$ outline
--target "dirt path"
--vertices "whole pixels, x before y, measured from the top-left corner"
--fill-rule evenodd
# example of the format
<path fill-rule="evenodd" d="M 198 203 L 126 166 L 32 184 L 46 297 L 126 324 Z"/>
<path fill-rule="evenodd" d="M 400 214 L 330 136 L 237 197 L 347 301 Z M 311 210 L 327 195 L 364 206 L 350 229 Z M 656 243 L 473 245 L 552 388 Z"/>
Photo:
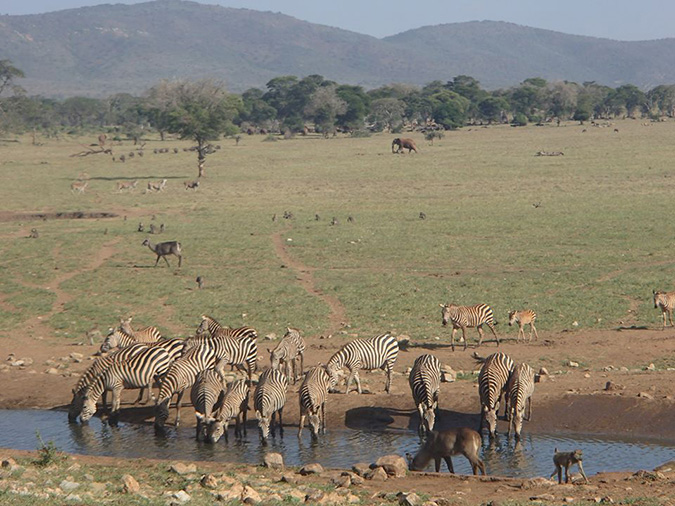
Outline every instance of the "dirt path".
<path fill-rule="evenodd" d="M 305 265 L 292 257 L 287 250 L 283 236 L 292 229 L 288 228 L 272 235 L 272 239 L 275 252 L 285 265 L 295 271 L 297 280 L 302 287 L 310 294 L 321 299 L 330 308 L 328 335 L 335 333 L 348 324 L 346 312 L 344 307 L 340 301 L 334 296 L 326 294 L 317 287 L 313 274 L 316 269 Z"/>

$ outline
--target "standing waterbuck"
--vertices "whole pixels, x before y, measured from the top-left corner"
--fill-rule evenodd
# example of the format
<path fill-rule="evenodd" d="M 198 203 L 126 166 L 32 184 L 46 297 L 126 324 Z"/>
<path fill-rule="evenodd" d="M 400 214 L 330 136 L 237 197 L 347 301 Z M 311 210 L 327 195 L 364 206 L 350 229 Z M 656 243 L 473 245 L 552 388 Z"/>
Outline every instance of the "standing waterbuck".
<path fill-rule="evenodd" d="M 181 267 L 182 261 L 182 248 L 180 243 L 176 241 L 169 241 L 156 244 L 152 244 L 149 239 L 145 239 L 142 244 L 144 246 L 148 246 L 157 256 L 155 267 L 162 257 L 170 268 L 170 265 L 166 256 L 171 255 L 177 256 L 179 262 L 178 267 Z"/>
<path fill-rule="evenodd" d="M 478 455 L 482 442 L 480 434 L 474 430 L 466 427 L 462 427 L 441 431 L 429 431 L 427 439 L 414 458 L 407 453 L 410 471 L 423 471 L 431 459 L 435 459 L 435 471 L 440 473 L 441 459 L 445 460 L 450 473 L 454 473 L 451 456 L 461 454 L 469 460 L 474 475 L 477 475 L 479 470 L 486 475 L 485 465 Z"/>

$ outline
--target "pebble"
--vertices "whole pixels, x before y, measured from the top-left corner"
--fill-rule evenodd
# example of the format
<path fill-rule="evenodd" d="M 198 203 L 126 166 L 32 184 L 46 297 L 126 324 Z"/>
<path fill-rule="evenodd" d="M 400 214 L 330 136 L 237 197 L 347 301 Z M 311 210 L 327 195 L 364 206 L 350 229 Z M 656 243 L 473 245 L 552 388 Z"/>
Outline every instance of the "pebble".
<path fill-rule="evenodd" d="M 186 492 L 183 490 L 179 490 L 181 491 L 176 492 L 171 495 L 171 497 L 175 499 L 181 503 L 183 503 L 187 502 L 191 500 L 191 496 Z"/>
<path fill-rule="evenodd" d="M 187 465 L 179 462 L 171 465 L 170 470 L 171 471 L 181 475 L 192 473 L 196 473 L 197 469 L 195 464 L 191 464 Z"/>
<path fill-rule="evenodd" d="M 79 483 L 66 480 L 64 480 L 59 484 L 59 488 L 60 488 L 65 492 L 71 492 L 79 487 L 80 485 Z"/>

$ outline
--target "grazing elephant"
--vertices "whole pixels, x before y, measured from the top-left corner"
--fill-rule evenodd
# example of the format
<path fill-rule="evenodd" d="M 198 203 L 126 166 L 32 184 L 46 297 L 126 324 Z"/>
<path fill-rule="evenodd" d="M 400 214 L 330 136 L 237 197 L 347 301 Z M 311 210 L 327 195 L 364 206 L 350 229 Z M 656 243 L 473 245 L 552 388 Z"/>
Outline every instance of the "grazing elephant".
<path fill-rule="evenodd" d="M 410 151 L 407 152 L 415 151 L 417 154 L 418 150 L 416 144 L 414 140 L 409 138 L 395 138 L 392 143 L 392 153 L 397 153 L 406 148 Z M 396 150 L 393 147 L 398 146 Z"/>

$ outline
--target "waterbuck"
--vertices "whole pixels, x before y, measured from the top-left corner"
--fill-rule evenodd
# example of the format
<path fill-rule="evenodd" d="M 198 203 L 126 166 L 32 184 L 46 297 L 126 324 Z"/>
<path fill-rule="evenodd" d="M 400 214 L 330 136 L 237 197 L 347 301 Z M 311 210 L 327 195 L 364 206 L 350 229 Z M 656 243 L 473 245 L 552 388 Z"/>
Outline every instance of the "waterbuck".
<path fill-rule="evenodd" d="M 435 471 L 440 473 L 441 459 L 445 460 L 450 473 L 454 473 L 451 456 L 461 454 L 469 460 L 474 476 L 480 470 L 484 476 L 486 472 L 484 464 L 478 455 L 482 442 L 480 434 L 474 430 L 466 427 L 462 427 L 440 431 L 429 430 L 426 441 L 414 457 L 407 453 L 410 471 L 423 471 L 431 459 L 435 459 Z"/>
<path fill-rule="evenodd" d="M 177 256 L 179 262 L 178 267 L 181 267 L 182 259 L 181 251 L 182 252 L 181 244 L 176 241 L 172 241 L 164 242 L 153 245 L 149 239 L 145 239 L 142 244 L 144 246 L 148 246 L 157 256 L 155 267 L 162 257 L 170 268 L 170 265 L 166 256 L 169 255 L 173 255 Z"/>

